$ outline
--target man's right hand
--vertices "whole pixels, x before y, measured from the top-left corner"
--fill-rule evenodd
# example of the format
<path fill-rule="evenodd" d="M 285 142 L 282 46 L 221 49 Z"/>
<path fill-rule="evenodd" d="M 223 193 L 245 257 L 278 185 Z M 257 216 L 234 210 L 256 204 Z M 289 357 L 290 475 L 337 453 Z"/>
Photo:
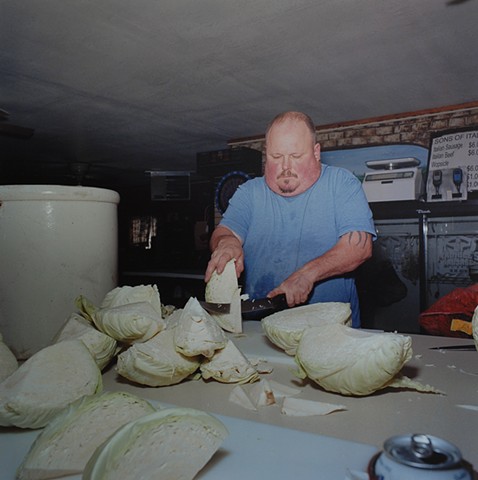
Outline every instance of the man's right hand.
<path fill-rule="evenodd" d="M 210 245 L 211 243 L 212 254 L 205 273 L 205 282 L 209 281 L 213 272 L 217 271 L 218 275 L 222 273 L 226 265 L 231 259 L 235 259 L 236 274 L 239 277 L 244 268 L 244 256 L 241 242 L 237 236 L 231 231 L 224 227 L 218 226 L 214 231 L 212 235 Z"/>

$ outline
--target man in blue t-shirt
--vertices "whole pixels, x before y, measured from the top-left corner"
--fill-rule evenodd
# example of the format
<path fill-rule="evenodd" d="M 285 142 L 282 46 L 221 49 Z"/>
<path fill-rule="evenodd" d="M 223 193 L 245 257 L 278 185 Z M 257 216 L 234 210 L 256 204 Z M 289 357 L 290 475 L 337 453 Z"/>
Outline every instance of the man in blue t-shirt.
<path fill-rule="evenodd" d="M 237 276 L 244 271 L 245 291 L 252 298 L 272 297 L 285 292 L 289 306 L 321 302 L 350 302 L 352 310 L 352 324 L 356 327 L 361 326 L 357 293 L 352 272 L 372 255 L 372 239 L 376 236 L 371 212 L 359 180 L 347 170 L 322 164 L 320 160 L 320 144 L 316 143 L 315 128 L 311 118 L 301 112 L 286 112 L 275 117 L 266 130 L 266 157 L 263 177 L 255 178 L 241 185 L 234 194 L 220 223 L 213 232 L 210 243 L 212 254 L 204 277 L 207 282 L 215 269 L 220 274 L 229 260 L 235 257 Z"/>

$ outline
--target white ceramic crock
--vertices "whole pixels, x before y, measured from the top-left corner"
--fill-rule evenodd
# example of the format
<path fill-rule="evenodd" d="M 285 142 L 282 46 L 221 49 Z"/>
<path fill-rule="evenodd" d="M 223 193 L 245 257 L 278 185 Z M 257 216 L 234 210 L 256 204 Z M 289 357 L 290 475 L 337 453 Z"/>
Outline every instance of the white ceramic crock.
<path fill-rule="evenodd" d="M 75 299 L 80 293 L 98 304 L 108 291 L 117 286 L 118 243 L 117 206 L 119 202 L 119 193 L 101 188 L 46 185 L 0 185 L 0 329 L 5 342 L 19 359 L 25 359 L 49 344 L 59 329 L 72 312 L 76 311 Z"/>

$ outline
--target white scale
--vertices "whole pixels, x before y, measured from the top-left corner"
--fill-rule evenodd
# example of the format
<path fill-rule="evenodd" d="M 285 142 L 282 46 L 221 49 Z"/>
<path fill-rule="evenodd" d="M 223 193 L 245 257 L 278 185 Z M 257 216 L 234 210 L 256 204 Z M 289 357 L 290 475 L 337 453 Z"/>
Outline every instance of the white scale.
<path fill-rule="evenodd" d="M 366 172 L 364 178 L 362 185 L 366 196 L 369 202 L 382 202 L 393 201 L 414 200 L 418 199 L 423 192 L 422 170 L 418 168 L 420 161 L 412 157 L 407 158 L 402 158 L 386 160 L 367 161 L 366 164 L 374 172 Z"/>

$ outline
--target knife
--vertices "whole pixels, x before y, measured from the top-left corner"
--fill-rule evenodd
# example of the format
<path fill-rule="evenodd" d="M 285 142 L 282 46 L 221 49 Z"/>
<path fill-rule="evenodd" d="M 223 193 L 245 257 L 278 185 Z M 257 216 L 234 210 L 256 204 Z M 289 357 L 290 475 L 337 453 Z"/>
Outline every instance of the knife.
<path fill-rule="evenodd" d="M 476 348 L 474 344 L 464 344 L 462 345 L 453 345 L 443 346 L 431 347 L 428 349 L 435 350 L 460 350 L 469 351 L 476 350 Z"/>
<path fill-rule="evenodd" d="M 226 314 L 230 312 L 230 304 L 228 303 L 215 303 L 199 300 L 199 303 L 202 307 L 204 309 L 210 313 L 217 314 Z"/>
<path fill-rule="evenodd" d="M 251 299 L 241 301 L 241 312 L 243 316 L 245 315 L 262 314 L 265 316 L 271 313 L 279 311 L 288 308 L 287 302 L 285 294 L 280 294 L 276 296 L 271 298 Z"/>
<path fill-rule="evenodd" d="M 241 312 L 244 319 L 256 319 L 261 318 L 275 312 L 288 308 L 287 302 L 285 294 L 281 294 L 271 298 L 251 299 L 241 301 Z M 216 303 L 201 301 L 199 301 L 200 305 L 206 310 L 211 313 L 225 314 L 230 312 L 230 304 L 224 303 Z"/>

